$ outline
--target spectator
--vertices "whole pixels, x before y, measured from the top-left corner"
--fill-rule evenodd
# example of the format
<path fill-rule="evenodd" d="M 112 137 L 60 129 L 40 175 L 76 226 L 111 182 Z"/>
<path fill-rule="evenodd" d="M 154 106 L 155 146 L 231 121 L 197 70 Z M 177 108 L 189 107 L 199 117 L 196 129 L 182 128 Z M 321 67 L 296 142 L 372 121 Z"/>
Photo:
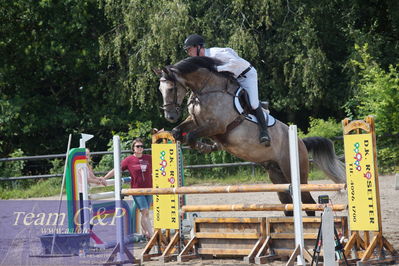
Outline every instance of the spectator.
<path fill-rule="evenodd" d="M 121 165 L 122 171 L 128 170 L 130 174 L 131 178 L 131 188 L 152 188 L 152 160 L 151 155 L 143 154 L 144 148 L 144 143 L 142 139 L 138 138 L 132 142 L 131 148 L 134 154 L 127 157 L 122 161 Z M 141 223 L 142 231 L 146 238 L 149 239 L 153 233 L 151 224 L 149 216 L 149 209 L 152 203 L 153 198 L 152 195 L 143 195 L 141 196 L 132 196 L 135 202 L 141 213 Z M 114 176 L 114 168 L 104 176 L 104 180 Z"/>

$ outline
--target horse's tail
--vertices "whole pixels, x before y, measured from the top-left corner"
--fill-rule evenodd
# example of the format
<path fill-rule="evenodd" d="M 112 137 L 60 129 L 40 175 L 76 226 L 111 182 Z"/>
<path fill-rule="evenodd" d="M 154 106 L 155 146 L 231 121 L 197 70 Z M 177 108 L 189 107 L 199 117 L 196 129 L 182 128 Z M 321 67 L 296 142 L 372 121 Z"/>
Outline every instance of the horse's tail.
<path fill-rule="evenodd" d="M 313 161 L 324 173 L 336 183 L 346 183 L 346 179 L 344 163 L 339 160 L 335 153 L 334 146 L 332 141 L 326 138 L 320 137 L 310 137 L 302 139 L 309 153 L 312 155 Z"/>

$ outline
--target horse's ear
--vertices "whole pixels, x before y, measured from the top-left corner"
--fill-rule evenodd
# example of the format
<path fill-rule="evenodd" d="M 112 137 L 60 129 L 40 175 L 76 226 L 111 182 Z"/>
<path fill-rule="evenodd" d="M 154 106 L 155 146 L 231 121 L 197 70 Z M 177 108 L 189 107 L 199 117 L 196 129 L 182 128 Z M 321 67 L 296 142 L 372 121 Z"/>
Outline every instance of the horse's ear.
<path fill-rule="evenodd" d="M 176 68 L 172 67 L 171 69 L 170 67 L 170 71 L 173 73 L 178 74 L 181 72 Z"/>
<path fill-rule="evenodd" d="M 161 75 L 162 77 L 162 70 L 160 69 L 154 68 L 152 69 L 155 74 L 160 77 Z"/>
<path fill-rule="evenodd" d="M 168 75 L 169 74 L 169 70 L 165 67 L 164 66 L 161 70 L 161 72 L 162 72 Z"/>

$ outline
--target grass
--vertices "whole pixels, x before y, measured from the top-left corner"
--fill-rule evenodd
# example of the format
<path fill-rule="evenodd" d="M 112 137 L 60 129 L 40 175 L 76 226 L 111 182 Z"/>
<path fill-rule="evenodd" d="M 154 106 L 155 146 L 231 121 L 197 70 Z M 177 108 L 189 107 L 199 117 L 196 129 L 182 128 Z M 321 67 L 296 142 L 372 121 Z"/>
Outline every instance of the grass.
<path fill-rule="evenodd" d="M 267 175 L 263 172 L 257 171 L 253 174 L 248 170 L 239 170 L 239 172 L 232 174 L 217 174 L 201 176 L 197 174 L 197 175 L 194 174 L 185 178 L 185 185 L 189 186 L 192 185 L 202 185 L 206 184 L 223 185 L 236 185 L 240 184 L 263 183 L 270 183 L 270 180 Z"/>
<path fill-rule="evenodd" d="M 60 192 L 61 182 L 62 182 L 61 178 L 51 178 L 49 179 L 43 179 L 32 185 L 28 188 L 21 187 L 13 188 L 6 188 L 0 187 L 0 199 L 17 199 L 36 198 L 43 197 L 58 196 Z M 110 186 L 108 187 L 97 187 L 90 190 L 94 193 L 105 192 L 114 190 L 114 186 Z M 124 184 L 122 188 L 129 188 L 129 184 Z M 65 188 L 64 191 L 65 194 Z"/>
<path fill-rule="evenodd" d="M 185 174 L 185 185 L 189 186 L 192 185 L 234 185 L 245 184 L 268 183 L 272 182 L 263 170 L 257 169 L 253 172 L 249 169 L 240 169 L 237 173 L 231 174 L 211 174 L 201 175 L 199 170 L 193 173 L 187 172 Z M 50 178 L 52 179 L 41 180 L 27 188 L 6 188 L 0 187 L 0 199 L 20 199 L 46 197 L 59 195 L 61 183 L 62 180 L 58 178 Z M 309 175 L 309 180 L 321 180 L 326 178 L 322 172 L 318 170 L 312 170 Z M 113 191 L 114 187 L 110 186 L 108 187 L 102 187 L 94 188 L 90 190 L 94 193 Z M 128 188 L 129 184 L 124 184 L 123 188 Z"/>
<path fill-rule="evenodd" d="M 12 189 L 0 187 L 0 199 L 20 199 L 38 197 L 47 197 L 56 195 L 60 193 L 61 179 L 59 178 L 52 178 L 50 179 L 46 179 L 40 180 L 36 183 L 32 185 L 28 188 L 20 187 L 12 188 Z"/>

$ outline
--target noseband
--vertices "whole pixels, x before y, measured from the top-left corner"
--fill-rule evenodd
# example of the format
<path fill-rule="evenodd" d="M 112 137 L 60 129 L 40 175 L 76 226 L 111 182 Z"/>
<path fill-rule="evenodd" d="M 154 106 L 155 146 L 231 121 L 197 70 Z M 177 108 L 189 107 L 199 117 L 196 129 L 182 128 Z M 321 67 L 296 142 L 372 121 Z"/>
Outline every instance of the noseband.
<path fill-rule="evenodd" d="M 174 108 L 176 112 L 179 112 L 181 108 L 181 104 L 178 104 L 177 101 L 177 90 L 176 81 L 173 81 L 173 87 L 170 89 L 172 89 L 174 93 L 173 100 L 172 102 L 163 104 L 160 108 L 160 109 L 165 111 L 168 106 L 172 105 L 176 106 Z"/>

